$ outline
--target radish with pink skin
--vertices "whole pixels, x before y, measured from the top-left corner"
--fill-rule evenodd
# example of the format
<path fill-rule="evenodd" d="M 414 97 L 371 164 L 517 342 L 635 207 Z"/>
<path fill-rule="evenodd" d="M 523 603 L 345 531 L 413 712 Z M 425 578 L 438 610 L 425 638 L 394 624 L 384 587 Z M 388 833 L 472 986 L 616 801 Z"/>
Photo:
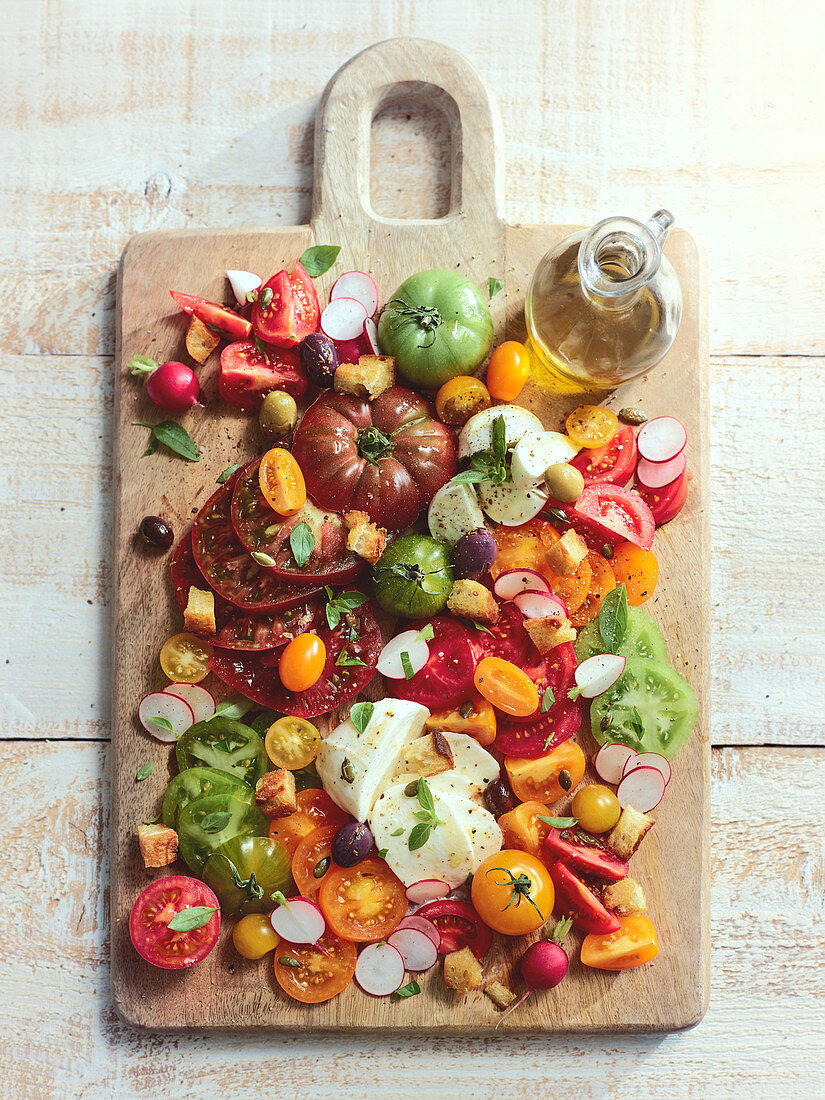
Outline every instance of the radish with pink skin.
<path fill-rule="evenodd" d="M 330 301 L 342 298 L 351 298 L 360 302 L 364 307 L 368 318 L 372 318 L 376 313 L 378 305 L 378 292 L 377 287 L 373 279 L 365 273 L 360 271 L 350 271 L 341 275 L 336 281 L 332 288 L 330 295 Z"/>
<path fill-rule="evenodd" d="M 348 297 L 341 297 L 330 301 L 321 314 L 320 323 L 321 331 L 335 341 L 345 341 L 359 339 L 363 334 L 364 324 L 367 318 L 367 311 L 363 304 L 356 299 Z"/>
<path fill-rule="evenodd" d="M 685 454 L 681 453 L 674 458 L 665 462 L 655 463 L 641 458 L 637 464 L 636 473 L 637 480 L 645 487 L 652 489 L 662 488 L 678 478 L 683 474 L 686 467 Z"/>
<path fill-rule="evenodd" d="M 365 321 L 363 334 L 370 353 L 377 356 L 381 355 L 380 345 L 379 345 L 377 325 L 373 319 L 370 317 Z"/>
<path fill-rule="evenodd" d="M 656 769 L 660 771 L 665 781 L 665 786 L 669 783 L 672 773 L 670 764 L 665 757 L 653 752 L 647 752 L 645 753 L 637 754 L 627 760 L 624 766 L 622 777 L 627 775 L 636 768 L 648 766 Z"/>
<path fill-rule="evenodd" d="M 293 943 L 315 944 L 324 933 L 326 926 L 325 918 L 317 904 L 307 898 L 299 897 L 288 899 L 279 890 L 272 895 L 278 905 L 269 918 L 275 932 L 284 939 Z"/>
<path fill-rule="evenodd" d="M 646 766 L 640 766 L 629 771 L 622 779 L 618 786 L 616 794 L 620 805 L 623 809 L 631 806 L 639 812 L 645 814 L 656 807 L 662 799 L 666 785 L 665 779 L 661 771 L 657 768 Z"/>
<path fill-rule="evenodd" d="M 260 277 L 249 271 L 232 269 L 226 271 L 227 278 L 230 283 L 233 293 L 239 306 L 245 306 L 248 302 L 248 294 L 260 289 L 262 282 Z"/>
<path fill-rule="evenodd" d="M 519 963 L 519 970 L 528 988 L 526 992 L 503 1014 L 502 1019 L 524 1002 L 534 990 L 548 990 L 560 984 L 567 974 L 569 965 L 568 957 L 561 944 L 570 931 L 573 922 L 569 917 L 558 922 L 554 929 L 551 940 L 537 942 L 528 947 Z"/>
<path fill-rule="evenodd" d="M 638 755 L 632 748 L 616 743 L 610 743 L 601 747 L 594 758 L 594 767 L 599 777 L 605 782 L 617 785 L 621 780 L 626 769 L 634 758 Z"/>
<path fill-rule="evenodd" d="M 198 684 L 182 683 L 175 682 L 168 685 L 163 689 L 163 693 L 176 696 L 188 704 L 194 714 L 193 722 L 197 723 L 208 720 L 215 714 L 216 705 L 214 698 L 209 691 Z"/>
<path fill-rule="evenodd" d="M 440 932 L 434 923 L 426 918 L 420 917 L 416 914 L 412 914 L 402 919 L 397 927 L 396 931 L 408 928 L 422 932 L 431 939 L 437 950 L 440 946 L 441 940 Z"/>
<path fill-rule="evenodd" d="M 387 996 L 396 991 L 403 983 L 405 972 L 404 961 L 399 950 L 387 942 L 381 942 L 368 945 L 359 952 L 355 970 L 355 980 L 366 993 L 375 996 Z"/>
<path fill-rule="evenodd" d="M 405 968 L 411 971 L 424 971 L 429 969 L 436 963 L 438 956 L 438 949 L 432 939 L 423 932 L 408 927 L 401 929 L 397 929 L 388 938 L 387 943 L 396 948 L 401 955 Z"/>
<path fill-rule="evenodd" d="M 423 904 L 430 901 L 440 899 L 448 896 L 452 888 L 446 881 L 438 879 L 424 879 L 412 884 L 406 888 L 406 898 L 413 904 Z"/>
<path fill-rule="evenodd" d="M 145 730 L 159 741 L 166 743 L 174 743 L 194 722 L 193 710 L 187 702 L 175 695 L 164 692 L 153 692 L 146 695 L 141 701 L 138 708 L 138 717 Z"/>
<path fill-rule="evenodd" d="M 513 601 L 525 618 L 541 618 L 554 617 L 560 619 L 568 617 L 568 612 L 566 604 L 552 593 L 530 591 L 521 593 L 515 597 Z"/>
<path fill-rule="evenodd" d="M 500 573 L 494 584 L 494 592 L 496 596 L 505 601 L 513 601 L 516 596 L 528 592 L 538 592 L 546 594 L 551 594 L 550 586 L 544 577 L 536 571 L 525 569 L 519 570 L 510 570 Z"/>
<path fill-rule="evenodd" d="M 591 699 L 606 692 L 619 678 L 625 669 L 626 658 L 615 654 L 606 653 L 593 656 L 587 659 L 577 666 L 574 674 L 579 694 L 585 698 Z"/>
<path fill-rule="evenodd" d="M 661 416 L 648 421 L 640 430 L 636 440 L 639 454 L 642 458 L 654 463 L 663 463 L 673 459 L 684 450 L 687 440 L 686 430 L 681 422 L 670 416 Z"/>
<path fill-rule="evenodd" d="M 391 679 L 404 680 L 406 675 L 402 653 L 406 653 L 413 676 L 425 667 L 429 659 L 429 648 L 427 641 L 418 637 L 420 630 L 407 630 L 390 639 L 382 649 L 375 669 L 382 675 Z"/>
<path fill-rule="evenodd" d="M 196 375 L 186 364 L 176 361 L 168 361 L 159 366 L 155 360 L 144 356 L 137 356 L 130 361 L 129 368 L 133 376 L 147 375 L 147 394 L 154 403 L 164 410 L 181 414 L 199 402 L 200 388 Z"/>

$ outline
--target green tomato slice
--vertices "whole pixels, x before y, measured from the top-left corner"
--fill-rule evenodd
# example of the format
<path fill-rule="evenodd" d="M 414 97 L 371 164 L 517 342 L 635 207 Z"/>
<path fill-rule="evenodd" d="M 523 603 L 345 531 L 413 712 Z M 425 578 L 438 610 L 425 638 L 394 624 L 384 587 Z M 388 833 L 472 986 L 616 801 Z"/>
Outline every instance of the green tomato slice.
<path fill-rule="evenodd" d="M 228 841 L 239 836 L 268 836 L 269 821 L 260 811 L 254 801 L 254 792 L 250 791 L 249 795 L 223 793 L 205 796 L 190 803 L 181 810 L 178 819 L 179 851 L 181 856 L 193 872 L 200 873 L 211 854 Z"/>
<path fill-rule="evenodd" d="M 217 895 L 222 909 L 226 914 L 270 912 L 276 906 L 275 891 L 286 892 L 291 883 L 290 858 L 285 846 L 276 840 L 261 836 L 235 836 L 210 855 L 203 869 L 203 880 Z"/>
<path fill-rule="evenodd" d="M 193 767 L 206 766 L 231 774 L 254 788 L 257 782 L 269 767 L 263 740 L 252 728 L 240 722 L 219 716 L 192 726 L 178 740 L 176 748 L 177 761 L 180 771 Z"/>
<path fill-rule="evenodd" d="M 594 699 L 591 705 L 591 727 L 594 738 L 600 746 L 608 742 L 624 744 L 638 752 L 656 752 L 670 760 L 686 742 L 698 721 L 698 704 L 696 696 L 689 684 L 674 670 L 661 662 L 640 657 L 632 657 L 627 660 L 623 673 L 608 691 Z"/>
<path fill-rule="evenodd" d="M 629 658 L 638 656 L 658 661 L 664 664 L 669 660 L 664 636 L 655 621 L 641 608 L 628 606 L 628 625 L 626 634 L 618 649 L 618 654 Z M 604 654 L 606 650 L 600 631 L 598 617 L 581 629 L 574 647 L 578 664 L 595 655 Z"/>
<path fill-rule="evenodd" d="M 189 803 L 207 795 L 230 793 L 248 794 L 253 790 L 248 784 L 231 773 L 210 767 L 190 767 L 181 772 L 170 781 L 165 792 L 162 809 L 162 820 L 169 828 L 176 828 L 179 813 Z"/>

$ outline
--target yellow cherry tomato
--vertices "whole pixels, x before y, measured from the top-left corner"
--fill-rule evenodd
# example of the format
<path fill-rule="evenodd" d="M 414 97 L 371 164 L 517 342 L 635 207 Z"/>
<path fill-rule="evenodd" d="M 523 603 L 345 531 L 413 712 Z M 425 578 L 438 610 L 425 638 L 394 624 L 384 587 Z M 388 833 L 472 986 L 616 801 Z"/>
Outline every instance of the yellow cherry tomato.
<path fill-rule="evenodd" d="M 209 674 L 209 660 L 213 653 L 212 646 L 190 633 L 183 632 L 173 636 L 163 646 L 160 653 L 160 662 L 164 673 L 172 682 L 199 683 Z"/>
<path fill-rule="evenodd" d="M 243 958 L 251 960 L 261 959 L 280 944 L 280 938 L 273 928 L 268 915 L 257 913 L 252 913 L 241 918 L 234 927 L 232 934 L 234 947 Z"/>
<path fill-rule="evenodd" d="M 606 445 L 616 434 L 619 427 L 618 417 L 613 411 L 601 406 L 585 405 L 578 407 L 571 412 L 566 421 L 567 434 L 576 446 L 590 449 Z"/>
<path fill-rule="evenodd" d="M 639 913 L 635 913 L 619 917 L 620 929 L 614 932 L 606 934 L 591 933 L 586 936 L 581 949 L 581 960 L 584 965 L 610 971 L 619 971 L 634 968 L 654 959 L 658 954 L 658 946 L 654 927 L 648 918 Z"/>
<path fill-rule="evenodd" d="M 535 801 L 548 805 L 556 802 L 580 783 L 586 769 L 586 759 L 580 746 L 571 739 L 560 744 L 548 754 L 535 759 L 505 757 L 505 766 L 512 791 L 516 797 L 524 802 Z"/>
<path fill-rule="evenodd" d="M 326 660 L 326 647 L 319 635 L 312 633 L 304 633 L 299 635 L 284 648 L 279 661 L 279 673 L 282 684 L 290 691 L 297 692 L 303 691 L 314 685 L 323 673 Z"/>
<path fill-rule="evenodd" d="M 316 758 L 321 744 L 321 737 L 317 728 L 309 721 L 295 717 L 286 716 L 279 719 L 269 727 L 265 739 L 266 752 L 273 764 L 278 767 L 293 770 L 304 768 Z"/>
<path fill-rule="evenodd" d="M 539 706 L 538 690 L 534 682 L 519 668 L 513 663 L 497 657 L 485 657 L 477 665 L 474 676 L 475 689 L 496 708 L 514 717 L 525 717 L 536 712 Z"/>
<path fill-rule="evenodd" d="M 505 341 L 493 352 L 488 366 L 486 380 L 490 395 L 497 400 L 512 401 L 519 395 L 528 378 L 530 364 L 529 351 L 524 345 L 516 341 Z"/>
<path fill-rule="evenodd" d="M 476 377 L 460 375 L 451 379 L 441 386 L 436 395 L 435 404 L 437 415 L 443 422 L 456 427 L 463 426 L 470 417 L 491 406 L 491 396 L 484 384 Z"/>
<path fill-rule="evenodd" d="M 486 858 L 474 873 L 471 890 L 472 902 L 481 919 L 491 928 L 506 935 L 521 935 L 534 931 L 544 925 L 551 915 L 554 903 L 554 886 L 548 870 L 537 857 L 521 850 L 505 849 Z"/>
<path fill-rule="evenodd" d="M 295 515 L 305 505 L 307 497 L 304 477 L 299 465 L 291 453 L 282 448 L 275 447 L 268 451 L 261 460 L 259 471 L 259 482 L 262 493 L 270 506 L 277 514 L 287 517 Z"/>
<path fill-rule="evenodd" d="M 612 829 L 619 819 L 621 812 L 620 804 L 615 794 L 607 787 L 600 784 L 593 784 L 582 787 L 572 800 L 572 816 L 577 817 L 582 828 L 587 832 L 595 834 L 604 833 Z"/>

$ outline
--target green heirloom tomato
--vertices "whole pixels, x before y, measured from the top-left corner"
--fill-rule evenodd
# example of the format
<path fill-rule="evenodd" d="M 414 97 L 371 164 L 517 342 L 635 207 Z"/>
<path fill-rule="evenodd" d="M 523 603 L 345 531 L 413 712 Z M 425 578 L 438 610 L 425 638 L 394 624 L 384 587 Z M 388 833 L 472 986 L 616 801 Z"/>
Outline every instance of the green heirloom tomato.
<path fill-rule="evenodd" d="M 285 892 L 291 881 L 289 854 L 282 843 L 264 836 L 236 836 L 222 845 L 208 857 L 203 870 L 203 881 L 213 889 L 225 914 L 270 912 L 277 904 L 273 894 L 277 891 Z"/>
<path fill-rule="evenodd" d="M 268 760 L 263 741 L 253 729 L 240 722 L 218 716 L 203 722 L 196 723 L 183 733 L 176 746 L 177 761 L 180 770 L 202 765 L 229 773 L 253 787 L 268 769 Z"/>
<path fill-rule="evenodd" d="M 167 827 L 176 828 L 179 813 L 189 803 L 207 795 L 230 793 L 250 794 L 253 790 L 247 783 L 228 772 L 209 767 L 188 767 L 173 778 L 168 785 L 164 796 L 162 810 L 162 820 Z"/>
<path fill-rule="evenodd" d="M 631 657 L 639 656 L 652 659 L 667 664 L 668 655 L 665 641 L 661 631 L 653 619 L 641 608 L 628 605 L 628 623 L 627 630 L 617 652 L 620 656 Z M 592 656 L 607 652 L 600 631 L 598 616 L 581 630 L 574 646 L 578 662 L 580 663 Z"/>
<path fill-rule="evenodd" d="M 248 795 L 230 794 L 209 795 L 193 801 L 181 810 L 178 817 L 179 851 L 181 856 L 193 872 L 200 873 L 211 854 L 234 837 L 251 835 L 267 837 L 269 829 L 269 821 L 261 812 L 255 803 L 254 792 L 250 791 Z"/>
<path fill-rule="evenodd" d="M 373 586 L 376 599 L 382 608 L 391 614 L 411 618 L 428 618 L 439 613 L 445 607 L 453 585 L 453 573 L 448 548 L 442 543 L 428 536 L 413 534 L 400 537 L 388 546 L 373 569 Z"/>
<path fill-rule="evenodd" d="M 453 271 L 435 269 L 418 273 L 402 283 L 382 312 L 378 327 L 379 342 L 384 352 L 395 357 L 399 372 L 416 386 L 433 390 L 457 375 L 472 374 L 489 353 L 493 336 L 493 325 L 488 306 L 478 288 L 467 279 Z"/>

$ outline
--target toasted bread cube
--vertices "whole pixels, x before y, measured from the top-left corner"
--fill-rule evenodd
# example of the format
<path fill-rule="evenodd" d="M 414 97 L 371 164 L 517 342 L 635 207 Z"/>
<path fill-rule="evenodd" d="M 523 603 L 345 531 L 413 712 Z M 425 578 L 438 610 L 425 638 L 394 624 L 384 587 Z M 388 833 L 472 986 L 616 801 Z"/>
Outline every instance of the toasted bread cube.
<path fill-rule="evenodd" d="M 202 321 L 195 317 L 191 317 L 186 334 L 186 348 L 189 355 L 199 364 L 203 364 L 220 342 L 220 337 L 215 333 Z"/>
<path fill-rule="evenodd" d="M 568 642 L 575 642 L 577 636 L 576 631 L 569 618 L 562 616 L 548 616 L 543 618 L 525 619 L 524 623 L 525 629 L 541 655 L 543 656 L 558 645 Z"/>
<path fill-rule="evenodd" d="M 602 899 L 606 907 L 621 915 L 628 915 L 634 913 L 645 912 L 647 908 L 645 896 L 641 886 L 634 880 L 628 877 L 618 882 L 608 884 L 603 890 Z"/>
<path fill-rule="evenodd" d="M 388 539 L 387 531 L 371 522 L 369 515 L 365 512 L 355 510 L 344 513 L 343 520 L 348 529 L 347 548 L 367 560 L 371 565 L 375 565 L 386 547 Z"/>
<path fill-rule="evenodd" d="M 608 846 L 619 858 L 626 860 L 631 857 L 648 831 L 655 824 L 652 819 L 636 810 L 631 806 L 626 806 L 617 823 L 609 835 L 607 841 Z"/>
<path fill-rule="evenodd" d="M 578 534 L 571 528 L 545 552 L 545 559 L 555 573 L 562 575 L 569 575 L 575 573 L 583 560 L 587 557 L 588 549 Z"/>
<path fill-rule="evenodd" d="M 215 634 L 216 627 L 214 592 L 203 590 L 190 586 L 187 605 L 184 611 L 184 624 L 187 630 L 200 635 Z"/>
<path fill-rule="evenodd" d="M 280 768 L 264 775 L 257 783 L 255 799 L 256 803 L 263 814 L 270 818 L 279 818 L 288 816 L 297 810 L 296 786 L 294 774 L 286 769 Z"/>
<path fill-rule="evenodd" d="M 357 364 L 342 364 L 334 373 L 334 388 L 337 393 L 347 394 L 372 400 L 394 385 L 396 379 L 395 358 L 387 356 L 361 356 Z"/>
<path fill-rule="evenodd" d="M 516 994 L 498 981 L 492 981 L 485 987 L 484 992 L 493 1002 L 496 1006 L 502 1009 L 506 1009 L 515 999 Z"/>
<path fill-rule="evenodd" d="M 174 863 L 177 857 L 178 849 L 178 834 L 170 828 L 160 824 L 145 825 L 141 823 L 138 827 L 138 841 L 145 868 L 160 868 Z"/>
<path fill-rule="evenodd" d="M 444 960 L 444 981 L 447 986 L 453 989 L 462 996 L 471 991 L 480 989 L 483 975 L 482 967 L 468 946 L 459 951 L 455 951 L 447 954 Z"/>
<path fill-rule="evenodd" d="M 498 620 L 500 612 L 498 604 L 495 598 L 488 588 L 476 580 L 461 579 L 454 583 L 447 605 L 448 609 L 455 615 L 462 616 L 489 625 L 495 624 Z"/>
<path fill-rule="evenodd" d="M 401 767 L 403 771 L 425 777 L 430 777 L 450 770 L 454 765 L 454 758 L 449 744 L 441 732 L 435 730 L 412 741 L 406 748 Z"/>

